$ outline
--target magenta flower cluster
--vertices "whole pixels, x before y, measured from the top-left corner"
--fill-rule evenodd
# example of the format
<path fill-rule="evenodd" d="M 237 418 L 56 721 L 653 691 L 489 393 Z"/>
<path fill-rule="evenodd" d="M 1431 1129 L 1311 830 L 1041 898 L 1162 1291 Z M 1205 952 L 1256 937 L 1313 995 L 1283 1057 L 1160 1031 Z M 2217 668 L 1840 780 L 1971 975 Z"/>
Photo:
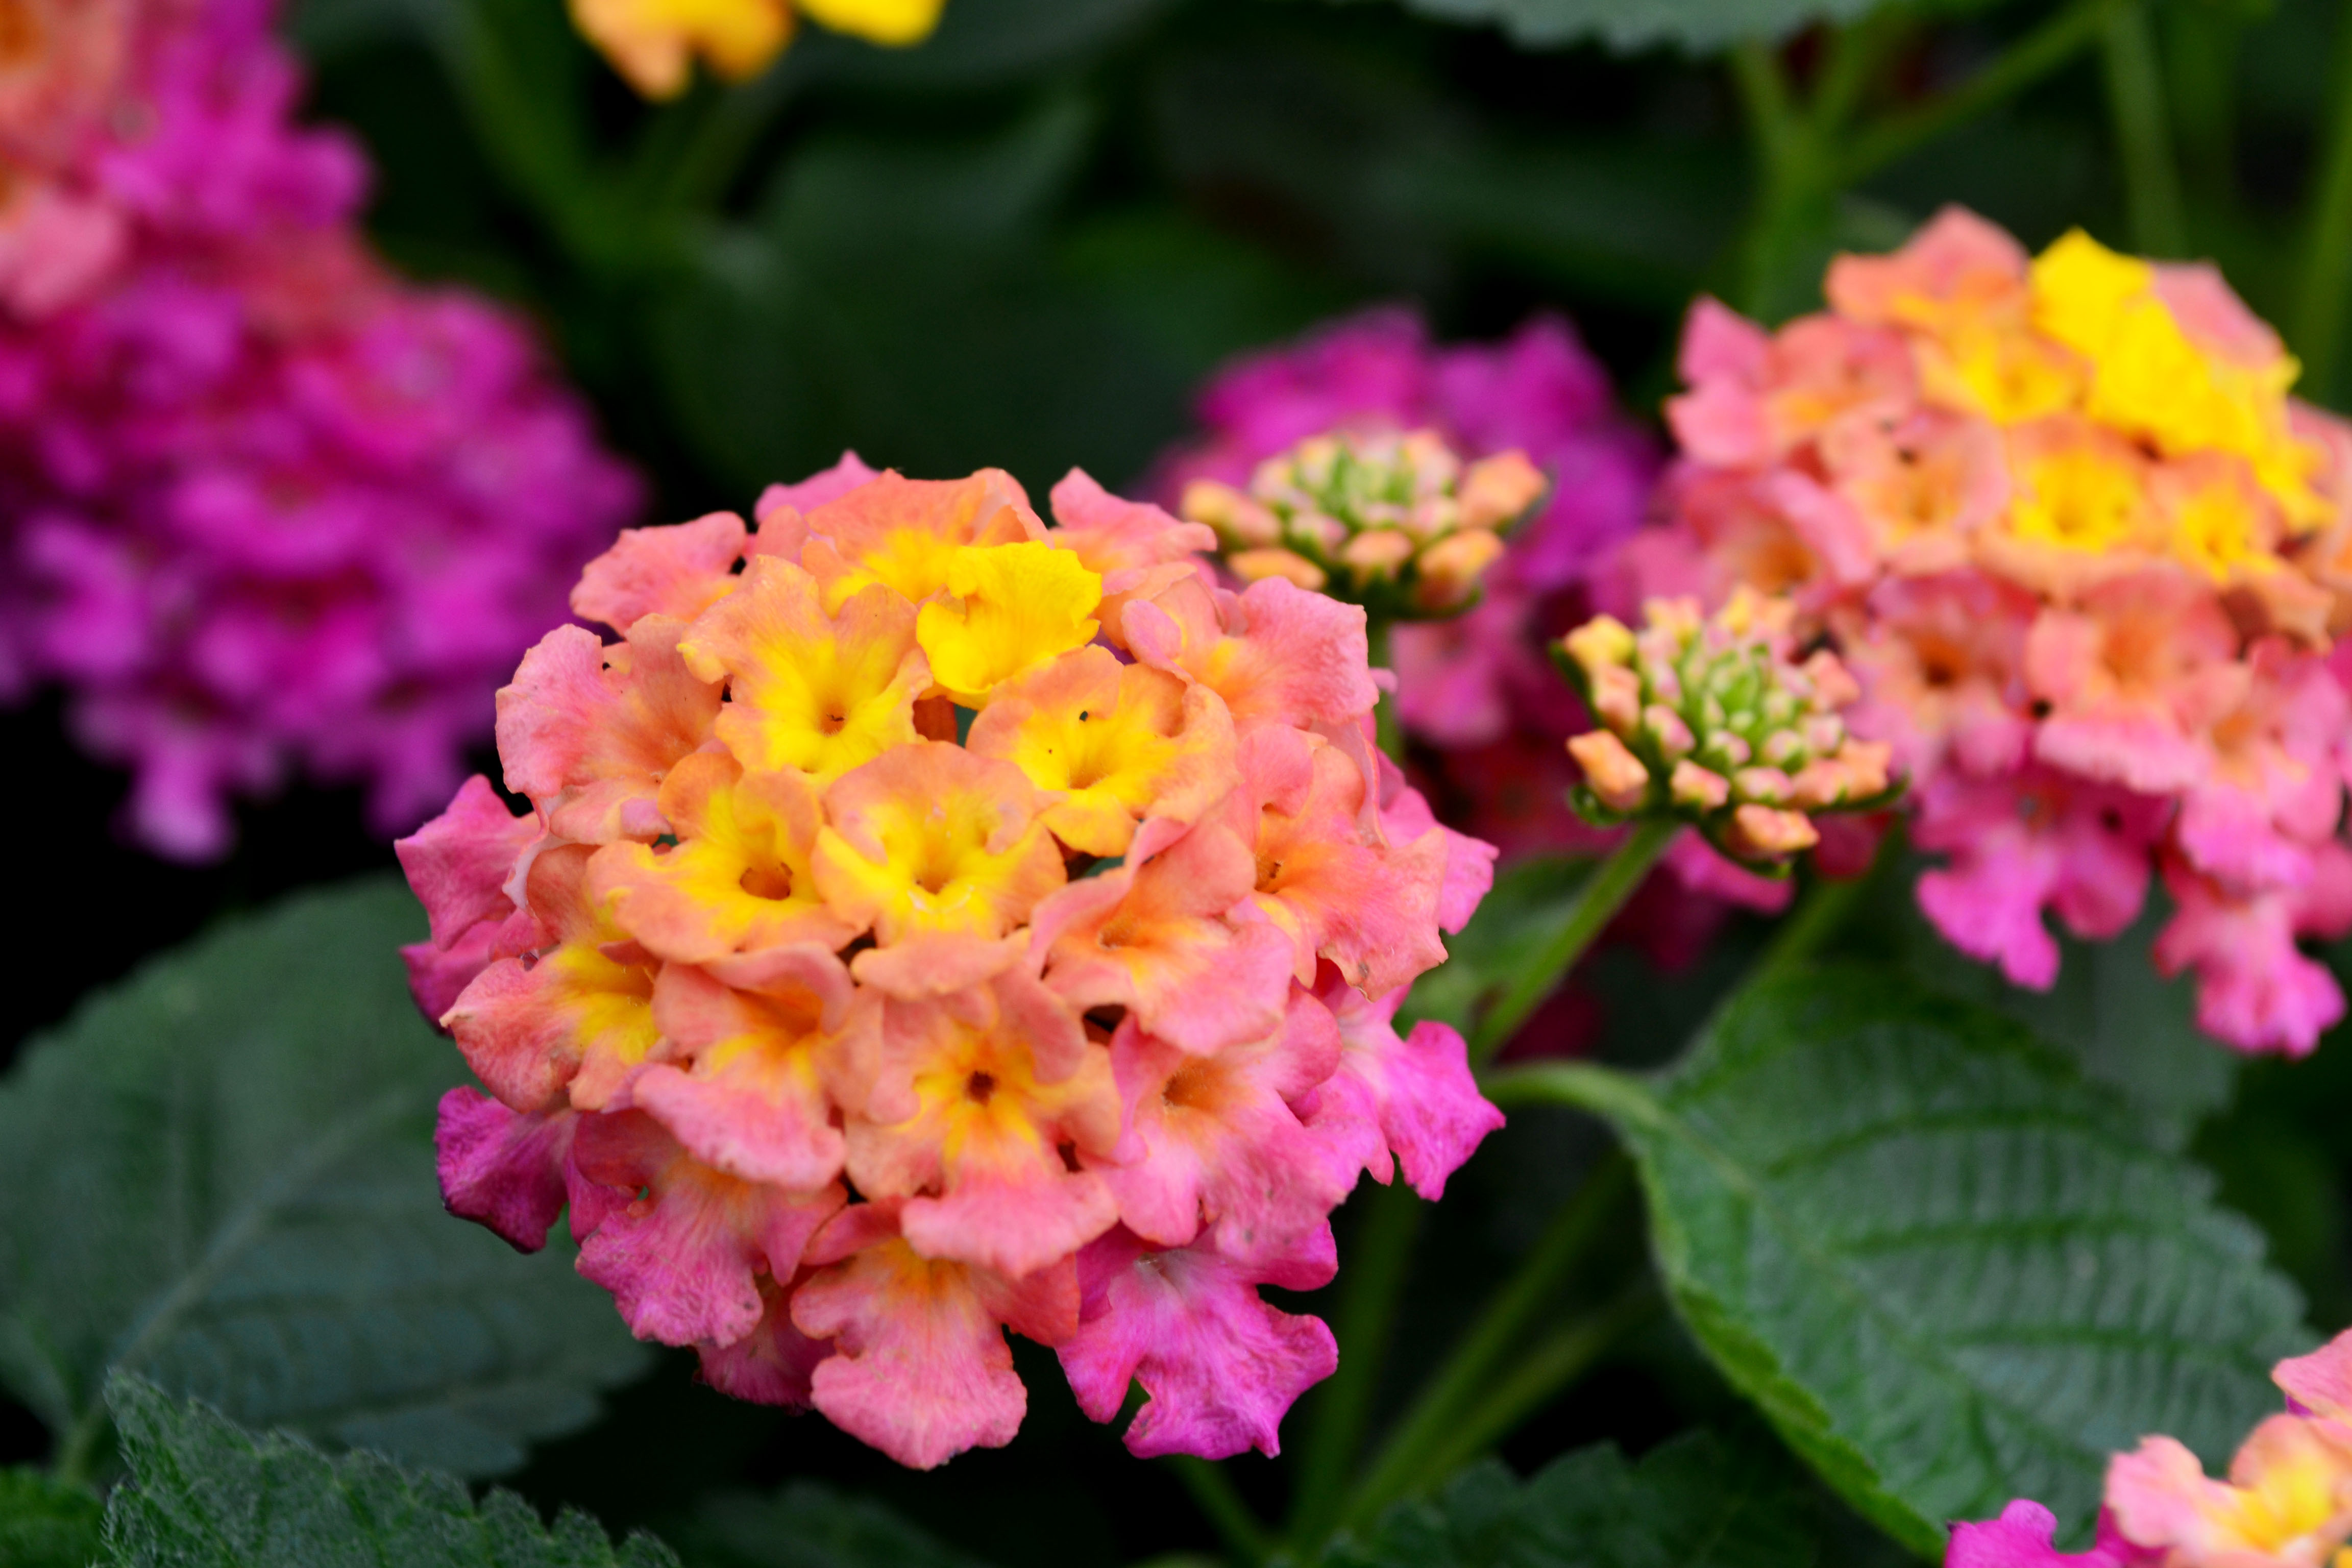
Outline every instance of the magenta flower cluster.
<path fill-rule="evenodd" d="M 127 825 L 142 844 L 179 859 L 217 857 L 234 837 L 228 797 L 271 788 L 290 772 L 366 784 L 378 829 L 411 827 L 448 796 L 491 715 L 488 699 L 521 648 L 564 616 L 568 584 L 639 505 L 636 479 L 597 447 L 584 406 L 551 378 L 527 328 L 478 296 L 400 282 L 373 257 L 353 222 L 368 180 L 363 156 L 347 138 L 294 123 L 300 82 L 262 0 L 90 0 L 28 7 L 31 58 L 0 83 L 0 698 L 60 683 L 80 743 L 135 773 Z"/>

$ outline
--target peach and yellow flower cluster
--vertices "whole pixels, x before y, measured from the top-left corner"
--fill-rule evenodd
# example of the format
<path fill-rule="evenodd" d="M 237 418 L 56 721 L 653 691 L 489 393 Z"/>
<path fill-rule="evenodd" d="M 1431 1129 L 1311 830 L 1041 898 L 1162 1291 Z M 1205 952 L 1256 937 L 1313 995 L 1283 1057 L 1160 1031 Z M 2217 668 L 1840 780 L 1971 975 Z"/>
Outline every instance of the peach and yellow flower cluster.
<path fill-rule="evenodd" d="M 674 99 L 688 87 L 698 58 L 725 80 L 739 81 L 759 75 L 790 44 L 801 14 L 823 26 L 887 47 L 911 46 L 929 37 L 938 25 L 945 0 L 567 0 L 574 26 L 644 98 Z"/>
<path fill-rule="evenodd" d="M 755 530 L 731 513 L 627 534 L 583 574 L 572 604 L 619 640 L 572 625 L 546 636 L 499 695 L 498 733 L 507 785 L 532 806 L 517 817 L 480 777 L 400 851 L 433 930 L 408 955 L 420 1004 L 448 1029 L 489 1094 L 454 1089 L 441 1107 L 441 1174 L 451 1209 L 535 1247 L 568 1202 L 582 1273 L 608 1288 L 638 1336 L 698 1348 L 708 1381 L 740 1397 L 814 1408 L 910 1466 L 1011 1440 L 1026 1406 L 1003 1330 L 1055 1347 L 1084 1408 L 1109 1421 L 1137 1379 L 1150 1396 L 1126 1436 L 1137 1453 L 1275 1451 L 1283 1411 L 1336 1360 L 1324 1325 L 1266 1306 L 1257 1287 L 1320 1285 L 1337 1266 L 1328 1215 L 1364 1171 L 1432 1196 L 1501 1116 L 1476 1093 L 1456 1034 L 1428 1023 L 1400 1038 L 1390 1018 L 1486 891 L 1493 850 L 1447 831 L 1370 748 L 1364 613 L 1274 579 L 1226 593 L 1195 556 L 1208 532 L 1071 475 L 1053 490 L 1053 528 L 1002 471 L 931 483 L 872 473 L 855 460 L 762 498 Z"/>
<path fill-rule="evenodd" d="M 1476 601 L 1484 574 L 1505 552 L 1502 533 L 1528 514 L 1546 492 L 1546 480 L 1523 452 L 1513 448 L 1465 464 L 1437 431 L 1335 431 L 1309 437 L 1257 465 L 1245 492 L 1211 479 L 1188 484 L 1179 507 L 1184 516 L 1215 530 L 1228 569 L 1245 583 L 1275 576 L 1364 605 L 1382 622 L 1452 616 Z"/>
<path fill-rule="evenodd" d="M 1695 599 L 1650 600 L 1639 633 L 1604 614 L 1567 635 L 1563 663 L 1603 727 L 1570 738 L 1566 747 L 1583 772 L 1575 804 L 1591 820 L 1605 824 L 1649 815 L 1685 819 L 1727 857 L 1752 867 L 1777 868 L 1820 841 L 1812 814 L 1873 808 L 1890 800 L 1889 745 L 1852 738 L 1839 712 L 1860 693 L 1832 651 L 1819 648 L 1799 664 L 1791 658 L 1792 602 L 1767 598 L 1742 585 L 1718 613 L 1706 616 Z"/>
<path fill-rule="evenodd" d="M 2154 1436 L 2110 1461 L 2095 1543 L 2084 1553 L 2062 1553 L 2054 1548 L 2055 1518 L 2030 1500 L 2012 1501 L 1997 1520 L 1955 1527 L 1945 1568 L 2352 1568 L 2352 1332 L 2307 1355 L 2279 1362 L 2272 1375 L 2288 1397 L 2288 1412 L 2263 1419 L 2242 1444 L 2224 1479 L 2209 1479 L 2195 1453 L 2170 1436 Z"/>
<path fill-rule="evenodd" d="M 2002 231 L 1949 209 L 1893 256 L 1840 258 L 1826 279 L 1830 309 L 1769 332 L 1707 300 L 1691 317 L 1680 364 L 1690 389 L 1668 405 L 1684 459 L 1665 485 L 1671 526 L 1640 537 L 1619 560 L 1621 595 L 1689 594 L 1717 604 L 1738 584 L 1795 600 L 1802 636 L 1829 637 L 1864 689 L 1851 720 L 1857 733 L 1886 742 L 1914 785 L 1914 842 L 1948 858 L 1918 886 L 1923 910 L 1951 942 L 2029 987 L 2052 984 L 2060 958 L 2044 911 L 2086 939 L 2113 937 L 2135 921 L 2158 868 L 2177 907 L 2155 950 L 2166 972 L 2196 971 L 2201 1026 L 2242 1048 L 2305 1051 L 2345 1008 L 2337 985 L 2296 941 L 2352 929 L 2352 854 L 2339 837 L 2352 720 L 2338 638 L 2352 620 L 2352 427 L 2289 396 L 2296 364 L 2210 267 L 2152 263 L 2110 252 L 2077 231 L 2032 259 Z"/>

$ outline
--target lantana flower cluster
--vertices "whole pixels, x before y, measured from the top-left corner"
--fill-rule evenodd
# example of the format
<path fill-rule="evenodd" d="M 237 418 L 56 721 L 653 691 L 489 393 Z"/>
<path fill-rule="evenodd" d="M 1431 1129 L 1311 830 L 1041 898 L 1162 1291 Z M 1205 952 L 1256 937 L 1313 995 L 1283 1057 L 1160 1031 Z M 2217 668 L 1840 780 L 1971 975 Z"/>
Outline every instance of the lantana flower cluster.
<path fill-rule="evenodd" d="M 1714 616 L 1704 616 L 1695 599 L 1649 601 L 1639 633 L 1604 614 L 1568 635 L 1564 659 L 1601 725 L 1566 742 L 1585 777 L 1578 791 L 1580 807 L 1600 821 L 1658 816 L 1688 820 L 1723 855 L 1747 865 L 1776 869 L 1821 841 L 1812 814 L 1872 809 L 1890 799 L 1889 746 L 1851 737 L 1840 713 L 1860 692 L 1832 651 L 1817 648 L 1800 664 L 1790 657 L 1795 605 L 1740 587 Z"/>
<path fill-rule="evenodd" d="M 802 16 L 827 28 L 886 46 L 905 47 L 927 38 L 938 25 L 945 0 L 567 0 L 573 24 L 641 96 L 656 100 L 675 98 L 688 87 L 698 58 L 724 80 L 742 81 L 764 71 L 791 42 Z"/>
<path fill-rule="evenodd" d="M 1246 492 L 1213 479 L 1194 480 L 1183 492 L 1181 513 L 1216 531 L 1226 568 L 1245 583 L 1274 576 L 1363 605 L 1380 622 L 1441 618 L 1465 609 L 1477 595 L 1483 574 L 1505 552 L 1502 535 L 1540 499 L 1547 483 L 1517 447 L 1465 464 L 1436 431 L 1425 428 L 1403 433 L 1339 431 L 1315 436 L 1258 464 Z"/>
<path fill-rule="evenodd" d="M 1436 345 L 1417 316 L 1386 308 L 1335 321 L 1298 341 L 1241 359 L 1209 382 L 1196 405 L 1205 434 L 1162 460 L 1157 492 L 1172 506 L 1196 479 L 1246 490 L 1260 463 L 1332 431 L 1360 437 L 1432 430 L 1467 462 L 1517 449 L 1551 483 L 1538 510 L 1509 535 L 1507 552 L 1484 574 L 1475 607 L 1450 620 L 1397 626 L 1391 645 L 1401 723 L 1441 764 L 1440 784 L 1456 800 L 1448 816 L 1512 853 L 1594 846 L 1598 839 L 1563 804 L 1573 777 L 1559 739 L 1584 721 L 1574 697 L 1550 666 L 1545 647 L 1590 615 L 1583 586 L 1589 567 L 1639 527 L 1657 465 L 1650 440 L 1617 408 L 1606 373 L 1561 319 L 1539 316 L 1498 342 Z"/>
<path fill-rule="evenodd" d="M 2012 1501 L 1997 1520 L 1955 1526 L 1945 1568 L 2342 1568 L 2352 1539 L 2352 1333 L 2308 1355 L 2281 1361 L 2272 1375 L 2287 1396 L 2288 1410 L 2263 1420 L 2244 1440 L 2223 1479 L 2209 1478 L 2194 1452 L 2170 1436 L 2152 1436 L 2110 1461 L 2095 1543 L 2083 1553 L 2063 1553 L 2054 1547 L 2055 1519 L 2032 1500 Z"/>
<path fill-rule="evenodd" d="M 2077 231 L 2033 259 L 1997 227 L 1950 209 L 1893 256 L 1841 258 L 1828 274 L 1829 310 L 1769 332 L 1709 300 L 1694 310 L 1681 355 L 1688 389 L 1667 410 L 1684 458 L 1666 482 L 1671 527 L 1641 536 L 1621 556 L 1621 596 L 1689 594 L 1713 605 L 1741 585 L 1796 600 L 1801 635 L 1830 637 L 1864 689 L 1854 730 L 1887 744 L 1914 784 L 1913 841 L 1947 859 L 1918 883 L 1919 905 L 1948 939 L 2024 986 L 2050 986 L 2060 959 L 2044 911 L 2083 938 L 2113 938 L 2135 921 L 2157 870 L 2177 906 L 2154 951 L 2164 972 L 2195 971 L 2200 1026 L 2242 1049 L 2305 1052 L 2345 1009 L 2336 984 L 2295 942 L 2352 930 L 2352 854 L 2339 837 L 2352 720 L 2338 637 L 2352 624 L 2352 428 L 2288 395 L 2296 365 L 2210 267 L 2151 263 L 2112 253 Z"/>
<path fill-rule="evenodd" d="M 149 847 L 187 859 L 223 853 L 233 834 L 226 796 L 270 787 L 296 764 L 324 779 L 366 781 L 380 829 L 410 828 L 449 794 L 497 680 L 529 640 L 563 616 L 562 586 L 636 506 L 635 480 L 596 448 L 583 405 L 551 381 L 523 327 L 474 295 L 403 285 L 376 262 L 355 225 L 366 165 L 348 139 L 293 124 L 299 76 L 254 0 L 28 0 L 12 12 L 9 67 L 0 85 L 0 698 L 57 681 L 71 689 L 70 721 L 85 746 L 135 771 L 129 826 Z"/>
<path fill-rule="evenodd" d="M 1003 1330 L 1055 1347 L 1083 1409 L 1109 1421 L 1136 1379 L 1150 1396 L 1125 1436 L 1137 1454 L 1276 1452 L 1281 1414 L 1336 1362 L 1325 1325 L 1267 1306 L 1257 1288 L 1319 1286 L 1337 1266 L 1328 1215 L 1364 1172 L 1432 1196 L 1501 1116 L 1478 1095 L 1452 1028 L 1390 1020 L 1488 886 L 1493 849 L 1446 830 L 1370 747 L 1364 613 L 1275 579 L 1224 592 L 1194 557 L 1208 531 L 1070 475 L 1054 489 L 1049 529 L 1007 474 L 914 482 L 846 459 L 834 470 L 762 497 L 754 531 L 731 513 L 627 534 L 582 576 L 572 606 L 620 639 L 566 626 L 534 647 L 499 700 L 499 744 L 519 816 L 478 777 L 400 851 L 433 933 L 407 953 L 419 1002 L 448 1028 L 488 1093 L 454 1089 L 442 1104 L 439 1167 L 450 1208 L 534 1248 L 568 1203 L 583 1274 L 606 1287 L 638 1336 L 697 1348 L 709 1382 L 742 1398 L 814 1408 L 909 1466 L 1011 1439 L 1026 1406 Z"/>

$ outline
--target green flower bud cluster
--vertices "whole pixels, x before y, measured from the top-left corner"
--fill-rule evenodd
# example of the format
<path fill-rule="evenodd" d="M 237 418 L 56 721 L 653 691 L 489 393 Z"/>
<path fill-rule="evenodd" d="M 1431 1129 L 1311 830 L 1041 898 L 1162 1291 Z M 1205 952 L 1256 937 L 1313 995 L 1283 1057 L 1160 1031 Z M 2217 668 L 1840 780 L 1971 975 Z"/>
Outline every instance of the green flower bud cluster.
<path fill-rule="evenodd" d="M 1544 494 L 1547 481 L 1522 452 L 1512 450 L 1465 464 L 1435 431 L 1403 433 L 1337 432 L 1313 437 L 1259 465 L 1246 491 L 1205 479 L 1188 486 L 1179 508 L 1187 519 L 1210 525 L 1218 534 L 1226 566 L 1246 582 L 1274 576 L 1363 605 L 1378 620 L 1409 620 L 1450 617 L 1475 602 L 1484 574 L 1503 552 L 1502 533 L 1529 511 Z"/>
<path fill-rule="evenodd" d="M 1724 855 L 1758 869 L 1783 870 L 1791 857 L 1819 841 L 1812 815 L 1882 806 L 1900 789 L 1889 779 L 1890 747 L 1853 738 L 1840 715 L 1860 690 L 1835 655 L 1824 648 L 1798 664 L 1787 657 L 1793 605 L 1742 588 L 1711 618 L 1692 600 L 1651 600 L 1640 633 L 1604 615 L 1570 632 L 1560 646 L 1563 662 L 1603 727 L 1567 742 L 1585 776 L 1574 797 L 1580 813 L 1600 823 L 1672 814 L 1692 822 Z"/>

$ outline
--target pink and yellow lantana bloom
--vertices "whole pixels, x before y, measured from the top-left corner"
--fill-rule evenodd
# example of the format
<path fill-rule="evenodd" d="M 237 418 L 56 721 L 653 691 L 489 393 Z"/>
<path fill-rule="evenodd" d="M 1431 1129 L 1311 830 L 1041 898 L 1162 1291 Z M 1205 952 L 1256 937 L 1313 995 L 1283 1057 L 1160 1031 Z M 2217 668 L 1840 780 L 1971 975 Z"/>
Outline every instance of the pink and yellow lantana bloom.
<path fill-rule="evenodd" d="M 2296 943 L 2352 930 L 2352 856 L 2340 833 L 2352 745 L 2352 427 L 2288 395 L 2297 365 L 2211 268 L 2118 256 L 2077 231 L 2032 258 L 1999 228 L 1952 208 L 1891 256 L 1840 258 L 1826 279 L 1830 308 L 1769 332 L 1707 300 L 1692 311 L 1680 362 L 1688 390 L 1667 405 L 1682 456 L 1663 491 L 1669 525 L 1635 537 L 1614 563 L 1618 602 L 1685 595 L 1719 605 L 1738 586 L 1793 600 L 1802 635 L 1832 645 L 1862 689 L 1846 721 L 1911 781 L 1913 842 L 1946 859 L 1918 883 L 1921 910 L 1950 942 L 2025 987 L 2051 985 L 2061 956 L 2045 913 L 2083 939 L 2111 939 L 2134 923 L 2158 873 L 2176 908 L 2154 945 L 2161 970 L 2196 973 L 2200 1026 L 2239 1048 L 2305 1053 L 2345 1011 L 2339 987 Z"/>
<path fill-rule="evenodd" d="M 533 808 L 516 817 L 480 777 L 400 850 L 433 936 L 407 952 L 415 991 L 489 1090 L 453 1089 L 441 1105 L 440 1170 L 449 1207 L 530 1249 L 568 1205 L 582 1273 L 607 1288 L 638 1336 L 698 1349 L 707 1381 L 738 1397 L 808 1407 L 913 1467 L 1012 1439 L 1026 1406 L 1003 1331 L 1054 1346 L 1086 1412 L 1110 1421 L 1136 1380 L 1150 1396 L 1125 1436 L 1137 1454 L 1276 1452 L 1283 1412 L 1337 1362 L 1326 1326 L 1265 1304 L 1257 1288 L 1319 1286 L 1337 1267 L 1328 1215 L 1365 1172 L 1431 1196 L 1502 1117 L 1478 1095 L 1452 1028 L 1391 1024 L 1412 980 L 1436 963 L 1489 885 L 1492 847 L 1445 830 L 1366 740 L 1374 699 L 1361 611 L 1274 579 L 1230 594 L 1196 560 L 1208 531 L 1110 495 L 1076 471 L 1054 489 L 1050 528 L 1007 474 L 916 482 L 845 459 L 833 470 L 763 496 L 753 528 L 731 513 L 626 534 L 583 575 L 572 607 L 617 638 L 570 625 L 544 637 L 499 697 L 505 782 Z"/>
<path fill-rule="evenodd" d="M 2346 1333 L 2311 1354 L 2280 1361 L 2272 1375 L 2287 1397 L 2288 1410 L 2260 1421 L 2238 1450 L 2224 1479 L 2209 1478 L 2195 1454 L 2173 1437 L 2154 1435 L 2110 1460 L 2095 1541 L 2084 1553 L 2063 1553 L 2053 1544 L 2057 1522 L 2049 1510 L 2030 1500 L 2012 1501 L 1996 1520 L 1954 1527 L 1945 1568 L 2352 1568 L 2352 1333 Z"/>

